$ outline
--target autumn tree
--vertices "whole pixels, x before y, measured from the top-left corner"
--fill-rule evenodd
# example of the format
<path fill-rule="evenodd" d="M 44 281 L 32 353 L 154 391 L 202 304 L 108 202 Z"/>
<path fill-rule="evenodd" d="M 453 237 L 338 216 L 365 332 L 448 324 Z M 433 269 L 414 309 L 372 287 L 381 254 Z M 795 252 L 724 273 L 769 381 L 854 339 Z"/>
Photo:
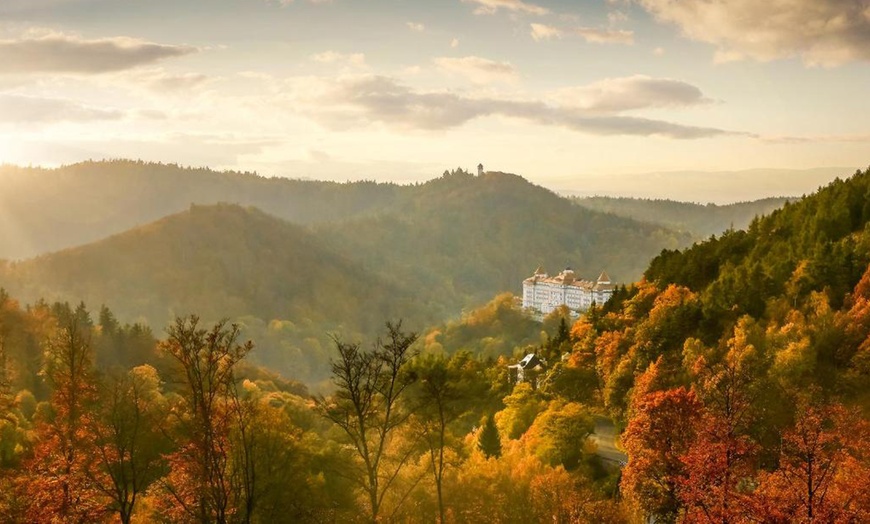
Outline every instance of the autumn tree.
<path fill-rule="evenodd" d="M 751 514 L 749 493 L 756 466 L 756 455 L 759 447 L 747 432 L 756 419 L 754 408 L 758 394 L 756 390 L 763 382 L 758 375 L 764 368 L 763 360 L 754 346 L 748 339 L 748 332 L 744 323 L 739 323 L 732 338 L 728 341 L 726 353 L 718 359 L 713 353 L 697 347 L 698 341 L 687 342 L 684 353 L 687 358 L 696 358 L 690 369 L 695 383 L 693 388 L 705 405 L 698 431 L 698 437 L 682 459 L 687 473 L 680 486 L 680 499 L 687 509 L 685 520 L 689 522 L 713 522 L 722 523 L 737 522 Z"/>
<path fill-rule="evenodd" d="M 411 419 L 413 427 L 423 443 L 428 456 L 436 491 L 440 523 L 445 523 L 445 510 L 443 496 L 443 485 L 444 471 L 448 464 L 446 453 L 450 452 L 451 443 L 456 443 L 449 426 L 464 414 L 465 392 L 461 388 L 462 383 L 455 368 L 451 366 L 451 362 L 442 357 L 426 356 L 413 361 L 410 370 L 415 379 L 410 395 L 414 414 Z"/>
<path fill-rule="evenodd" d="M 416 333 L 405 333 L 400 323 L 387 322 L 387 340 L 378 340 L 372 351 L 364 351 L 358 343 L 346 343 L 335 339 L 338 356 L 332 363 L 332 375 L 337 391 L 330 397 L 320 401 L 321 414 L 338 427 L 351 446 L 360 468 L 347 467 L 347 472 L 366 494 L 370 521 L 375 523 L 382 517 L 381 511 L 385 496 L 389 493 L 401 471 L 413 454 L 413 447 L 395 450 L 396 433 L 405 425 L 412 413 L 403 402 L 407 389 L 413 378 L 403 370 L 414 354 L 410 346 L 418 339 Z"/>
<path fill-rule="evenodd" d="M 539 413 L 546 409 L 546 404 L 528 382 L 522 382 L 515 386 L 512 393 L 503 399 L 505 408 L 494 416 L 501 435 L 509 439 L 518 439 L 525 433 L 532 424 Z"/>
<path fill-rule="evenodd" d="M 783 434 L 779 468 L 761 476 L 756 494 L 758 506 L 757 513 L 770 521 L 783 522 L 788 521 L 807 522 L 864 522 L 870 519 L 870 499 L 866 492 L 866 479 L 870 477 L 870 425 L 858 415 L 837 404 L 825 404 L 805 399 L 799 401 L 795 426 Z"/>
<path fill-rule="evenodd" d="M 711 523 L 726 524 L 744 521 L 752 512 L 750 493 L 755 471 L 753 459 L 758 446 L 745 435 L 736 434 L 731 431 L 729 421 L 719 414 L 705 413 L 699 425 L 698 437 L 681 458 L 686 474 L 678 479 L 678 493 L 680 502 L 685 508 L 684 523 Z"/>
<path fill-rule="evenodd" d="M 336 522 L 336 510 L 349 507 L 346 485 L 333 478 L 325 479 L 320 467 L 339 456 L 335 451 L 337 446 L 305 433 L 298 422 L 293 419 L 292 413 L 297 410 L 305 417 L 312 417 L 307 400 L 281 392 L 264 394 L 246 379 L 241 387 L 258 404 L 248 425 L 252 445 L 248 449 L 250 463 L 254 465 L 255 481 L 252 485 L 255 492 L 255 522 L 274 524 L 291 524 L 299 522 Z M 340 492 L 337 497 L 329 497 L 326 491 L 326 484 Z M 313 423 L 320 420 L 313 418 Z"/>
<path fill-rule="evenodd" d="M 569 470 L 576 469 L 580 463 L 583 453 L 586 440 L 592 433 L 594 429 L 594 419 L 582 405 L 577 403 L 555 400 L 550 402 L 546 410 L 536 417 L 534 422 L 522 439 L 527 448 L 545 464 L 552 466 L 562 466 Z"/>
<path fill-rule="evenodd" d="M 701 405 L 693 392 L 681 387 L 676 389 L 648 393 L 634 402 L 634 412 L 622 437 L 622 443 L 630 459 L 623 472 L 621 487 L 624 493 L 649 515 L 654 515 L 659 522 L 673 522 L 681 506 L 678 497 L 679 481 L 687 474 L 681 457 L 687 452 L 694 440 L 698 421 L 701 413 Z"/>
<path fill-rule="evenodd" d="M 91 430 L 97 391 L 90 340 L 90 326 L 84 310 L 81 306 L 76 316 L 70 315 L 60 319 L 61 325 L 46 346 L 44 375 L 52 388 L 51 410 L 37 427 L 38 443 L 34 450 L 34 456 L 20 487 L 28 497 L 26 520 L 33 522 L 98 522 L 106 515 L 107 503 L 97 487 L 101 480 L 96 461 L 94 436 Z"/>
<path fill-rule="evenodd" d="M 95 484 L 112 502 L 112 506 L 123 524 L 131 522 L 137 501 L 147 488 L 167 472 L 163 455 L 169 451 L 166 420 L 168 405 L 160 390 L 160 379 L 155 369 L 147 364 L 125 372 L 115 372 L 108 377 L 102 393 L 98 416 L 90 428 L 94 434 L 98 461 L 101 471 L 101 482 Z"/>
<path fill-rule="evenodd" d="M 561 467 L 543 470 L 530 481 L 530 503 L 534 509 L 537 522 L 550 522 L 554 524 L 599 523 L 616 524 L 629 521 L 627 517 L 613 500 L 604 500 L 583 476 L 572 475 Z"/>
<path fill-rule="evenodd" d="M 6 347 L 7 343 L 8 335 L 11 329 L 6 326 L 5 315 L 0 314 L 0 425 L 9 418 L 9 411 L 12 405 L 12 400 L 11 389 L 8 374 L 8 359 Z M 6 290 L 0 287 L 0 310 L 5 309 L 7 303 L 10 299 Z"/>
<path fill-rule="evenodd" d="M 178 450 L 169 455 L 170 475 L 161 482 L 161 487 L 171 498 L 172 504 L 162 510 L 171 521 L 191 520 L 204 523 L 214 522 L 220 524 L 235 521 L 250 522 L 253 492 L 247 491 L 245 483 L 234 475 L 232 436 L 237 421 L 232 398 L 235 387 L 235 373 L 237 366 L 253 347 L 252 342 L 238 343 L 239 329 L 236 325 L 229 326 L 223 321 L 217 323 L 209 330 L 199 328 L 199 317 L 191 316 L 187 318 L 178 318 L 168 331 L 168 337 L 161 345 L 162 350 L 176 361 L 180 368 L 184 390 L 183 414 L 179 421 L 181 437 Z"/>

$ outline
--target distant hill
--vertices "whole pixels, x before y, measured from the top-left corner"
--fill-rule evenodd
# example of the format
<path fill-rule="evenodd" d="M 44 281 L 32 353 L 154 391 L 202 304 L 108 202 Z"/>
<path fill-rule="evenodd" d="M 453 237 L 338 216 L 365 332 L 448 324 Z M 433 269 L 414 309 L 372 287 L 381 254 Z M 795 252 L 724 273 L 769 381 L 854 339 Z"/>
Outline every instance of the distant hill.
<path fill-rule="evenodd" d="M 673 199 L 678 194 L 681 201 L 723 204 L 752 201 L 777 195 L 796 196 L 811 194 L 844 173 L 854 172 L 856 166 L 840 166 L 803 169 L 789 169 L 761 168 L 731 171 L 673 171 L 607 175 L 597 174 L 579 174 L 563 180 L 550 182 L 549 187 L 556 189 L 562 194 L 574 196 L 601 196 L 661 199 Z"/>
<path fill-rule="evenodd" d="M 19 259 L 89 243 L 184 210 L 192 204 L 233 203 L 256 208 L 293 223 L 313 226 L 336 250 L 365 263 L 372 271 L 393 277 L 414 275 L 414 284 L 457 285 L 456 292 L 482 304 L 498 292 L 515 290 L 519 281 L 542 262 L 552 271 L 571 265 L 588 278 L 606 268 L 614 279 L 629 281 L 639 277 L 648 259 L 663 249 L 687 245 L 691 236 L 573 207 L 564 199 L 517 176 L 495 173 L 479 178 L 459 170 L 425 184 L 406 186 L 368 182 L 345 183 L 264 178 L 251 173 L 225 172 L 122 160 L 78 164 L 56 169 L 0 167 L 0 258 Z"/>
<path fill-rule="evenodd" d="M 297 226 L 258 210 L 228 204 L 187 206 L 187 210 L 96 242 L 0 266 L 0 283 L 26 302 L 42 298 L 108 306 L 123 320 L 144 320 L 159 331 L 174 314 L 197 313 L 210 320 L 226 316 L 245 324 L 246 333 L 261 345 L 257 358 L 277 371 L 312 382 L 324 378 L 332 343 L 327 334 L 333 330 L 351 338 L 374 335 L 386 319 L 404 318 L 412 330 L 454 318 L 504 292 L 519 292 L 522 280 L 541 264 L 553 272 L 570 265 L 583 277 L 592 278 L 605 268 L 616 281 L 632 282 L 663 248 L 673 249 L 688 244 L 690 235 L 583 208 L 514 174 L 490 173 L 478 177 L 458 170 L 421 185 L 403 187 L 371 184 L 303 186 L 308 197 L 288 196 L 286 207 L 260 194 L 286 216 L 310 209 Z M 90 234 L 118 225 L 101 217 L 100 210 L 114 209 L 120 223 L 144 217 L 148 208 L 140 199 L 122 193 L 120 184 L 113 205 L 93 196 Z M 181 170 L 157 165 L 156 181 L 175 173 L 180 179 L 161 191 L 173 196 L 172 187 L 192 187 L 225 176 L 235 185 L 248 176 L 253 187 L 274 182 L 246 175 Z M 75 205 L 64 211 L 49 209 L 39 223 L 78 234 L 82 231 L 63 222 Z M 161 195 L 135 163 L 132 178 L 144 186 L 130 189 L 137 195 Z M 86 174 L 64 174 L 62 178 L 99 186 Z M 70 197 L 84 214 L 87 197 Z M 42 198 L 61 207 L 59 196 L 46 193 Z M 96 180 L 110 179 L 100 163 Z M 130 206 L 129 216 L 123 212 L 122 200 Z M 179 196 L 168 198 L 179 206 Z M 189 174 L 196 182 L 184 182 Z"/>
<path fill-rule="evenodd" d="M 106 303 L 122 320 L 144 320 L 159 332 L 174 315 L 197 314 L 210 321 L 226 317 L 239 319 L 257 334 L 258 342 L 268 338 L 270 328 L 289 347 L 304 349 L 280 355 L 278 347 L 261 348 L 255 358 L 284 373 L 308 379 L 321 377 L 330 345 L 327 332 L 340 332 L 350 337 L 376 333 L 386 319 L 403 317 L 418 325 L 433 320 L 396 281 L 391 281 L 367 271 L 328 248 L 316 236 L 302 228 L 256 210 L 230 205 L 210 206 L 192 206 L 189 210 L 95 243 L 20 262 L 0 265 L 0 285 L 27 302 L 38 299 L 84 301 L 93 308 Z M 305 363 L 288 360 L 293 352 L 305 359 Z M 284 321 L 270 326 L 271 320 Z"/>
<path fill-rule="evenodd" d="M 236 203 L 245 206 L 254 206 L 268 213 L 295 223 L 304 224 L 335 220 L 376 212 L 394 201 L 398 194 L 409 191 L 411 187 L 371 182 L 338 183 L 262 177 L 252 173 L 226 172 L 181 167 L 177 165 L 118 160 L 101 162 L 85 162 L 55 169 L 25 168 L 10 166 L 0 166 L 0 259 L 20 259 L 92 242 L 186 209 L 192 204 Z"/>
<path fill-rule="evenodd" d="M 691 233 L 698 240 L 714 235 L 718 235 L 729 229 L 745 229 L 756 216 L 767 215 L 787 202 L 797 200 L 796 198 L 776 197 L 724 205 L 710 204 L 703 205 L 669 200 L 616 197 L 572 197 L 572 201 L 585 208 L 656 224 L 678 231 Z"/>
<path fill-rule="evenodd" d="M 283 281 L 272 286 L 276 291 L 297 281 L 308 269 L 320 275 L 318 252 L 277 269 L 267 266 L 280 246 L 312 245 L 385 282 L 408 289 L 441 317 L 457 316 L 461 308 L 482 304 L 501 292 L 515 292 L 534 268 L 542 264 L 553 272 L 570 265 L 583 277 L 592 278 L 605 268 L 615 280 L 629 282 L 639 277 L 649 260 L 664 248 L 676 248 L 688 243 L 690 235 L 573 205 L 567 200 L 516 175 L 489 172 L 480 177 L 458 170 L 421 185 L 403 187 L 371 184 L 319 184 L 271 181 L 250 175 L 193 170 L 157 165 L 152 178 L 156 182 L 175 176 L 179 179 L 163 191 L 178 206 L 181 201 L 172 188 L 184 193 L 209 181 L 255 187 L 272 185 L 286 192 L 284 205 L 252 190 L 236 198 L 255 194 L 272 203 L 278 216 L 293 215 L 308 228 L 293 226 L 261 212 L 246 210 L 243 221 L 234 206 L 194 207 L 178 215 L 106 240 L 9 266 L 30 286 L 18 296 L 116 302 L 111 299 L 118 286 L 89 282 L 88 275 L 96 271 L 103 278 L 155 283 L 154 294 L 166 289 L 166 295 L 140 299 L 136 308 L 124 307 L 118 312 L 161 322 L 181 304 L 201 313 L 271 318 L 279 312 L 277 299 L 257 288 L 256 302 L 229 300 L 240 293 L 229 291 L 228 300 L 215 300 L 209 294 L 197 299 L 195 286 L 187 299 L 181 295 L 188 282 L 197 286 L 219 285 L 225 279 L 232 286 L 254 285 L 241 282 L 251 270 Z M 113 217 L 121 223 L 145 218 L 147 199 L 125 195 L 122 182 L 113 182 L 114 204 L 105 203 L 105 196 L 72 197 L 66 212 L 51 208 L 39 220 L 59 231 L 73 227 L 58 216 L 77 208 L 96 225 L 87 234 L 114 226 Z M 136 195 L 159 195 L 161 183 L 148 182 L 147 164 L 121 162 L 76 166 L 38 175 L 86 185 L 111 179 L 106 170 L 114 166 Z M 215 272 L 210 281 L 189 281 L 182 267 L 194 263 Z M 199 233 L 187 233 L 196 243 L 169 251 L 191 227 Z M 109 218 L 100 216 L 99 208 L 116 207 Z M 43 187 L 43 201 L 60 198 Z M 171 205 L 160 201 L 153 204 L 160 209 Z M 29 213 L 12 211 L 8 214 L 23 217 Z M 303 197 L 284 187 L 299 189 Z M 126 214 L 119 201 L 129 204 Z M 82 202 L 93 199 L 90 209 Z M 94 167 L 96 175 L 83 168 Z M 238 253 L 231 248 L 242 245 Z"/>
<path fill-rule="evenodd" d="M 584 278 L 594 278 L 605 268 L 615 281 L 631 282 L 638 278 L 650 259 L 666 247 L 672 249 L 690 243 L 690 235 L 670 231 L 662 227 L 583 208 L 516 175 L 492 172 L 477 176 L 455 171 L 413 189 L 389 213 L 337 223 L 317 225 L 314 229 L 335 250 L 361 263 L 368 270 L 404 283 L 417 291 L 421 299 L 448 306 L 447 315 L 454 316 L 460 308 L 483 304 L 499 292 L 519 292 L 520 282 L 541 264 L 552 273 L 570 265 Z"/>

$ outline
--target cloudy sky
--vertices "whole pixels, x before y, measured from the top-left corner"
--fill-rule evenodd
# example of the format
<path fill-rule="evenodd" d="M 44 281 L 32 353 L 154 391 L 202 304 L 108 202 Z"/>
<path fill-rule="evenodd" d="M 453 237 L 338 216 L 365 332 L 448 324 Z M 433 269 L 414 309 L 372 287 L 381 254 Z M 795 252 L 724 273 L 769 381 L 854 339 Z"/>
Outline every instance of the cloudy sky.
<path fill-rule="evenodd" d="M 870 0 L 340 0 L 1 0 L 0 5 L 0 162 L 52 165 L 90 159 L 126 157 L 256 171 L 266 175 L 328 179 L 426 180 L 451 167 L 485 164 L 488 169 L 515 172 L 546 186 L 579 190 L 600 187 L 629 195 L 641 180 L 636 173 L 734 171 L 759 168 L 867 167 L 870 153 Z M 683 174 L 666 182 L 673 195 L 703 179 Z M 753 172 L 780 179 L 776 193 L 805 178 L 774 171 Z M 709 200 L 727 200 L 731 195 L 709 195 Z M 740 178 L 750 184 L 761 175 Z"/>

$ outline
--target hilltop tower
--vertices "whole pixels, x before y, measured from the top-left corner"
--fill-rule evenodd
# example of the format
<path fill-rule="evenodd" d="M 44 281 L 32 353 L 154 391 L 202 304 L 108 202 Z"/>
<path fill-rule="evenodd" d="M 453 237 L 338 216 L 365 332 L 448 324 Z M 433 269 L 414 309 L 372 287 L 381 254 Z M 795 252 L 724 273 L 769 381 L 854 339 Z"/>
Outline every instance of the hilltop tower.
<path fill-rule="evenodd" d="M 484 172 L 484 167 L 482 163 L 478 165 L 478 176 L 482 176 Z"/>

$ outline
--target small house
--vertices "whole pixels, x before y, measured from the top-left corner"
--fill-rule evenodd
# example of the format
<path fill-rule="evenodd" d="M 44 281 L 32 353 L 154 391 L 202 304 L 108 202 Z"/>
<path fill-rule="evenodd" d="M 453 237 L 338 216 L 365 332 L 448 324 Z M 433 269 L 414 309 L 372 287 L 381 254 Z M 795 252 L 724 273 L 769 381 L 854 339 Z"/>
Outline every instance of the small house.
<path fill-rule="evenodd" d="M 524 382 L 529 382 L 534 390 L 536 389 L 538 376 L 545 368 L 545 362 L 534 353 L 530 353 L 516 364 L 508 366 L 510 384 L 516 384 Z"/>

